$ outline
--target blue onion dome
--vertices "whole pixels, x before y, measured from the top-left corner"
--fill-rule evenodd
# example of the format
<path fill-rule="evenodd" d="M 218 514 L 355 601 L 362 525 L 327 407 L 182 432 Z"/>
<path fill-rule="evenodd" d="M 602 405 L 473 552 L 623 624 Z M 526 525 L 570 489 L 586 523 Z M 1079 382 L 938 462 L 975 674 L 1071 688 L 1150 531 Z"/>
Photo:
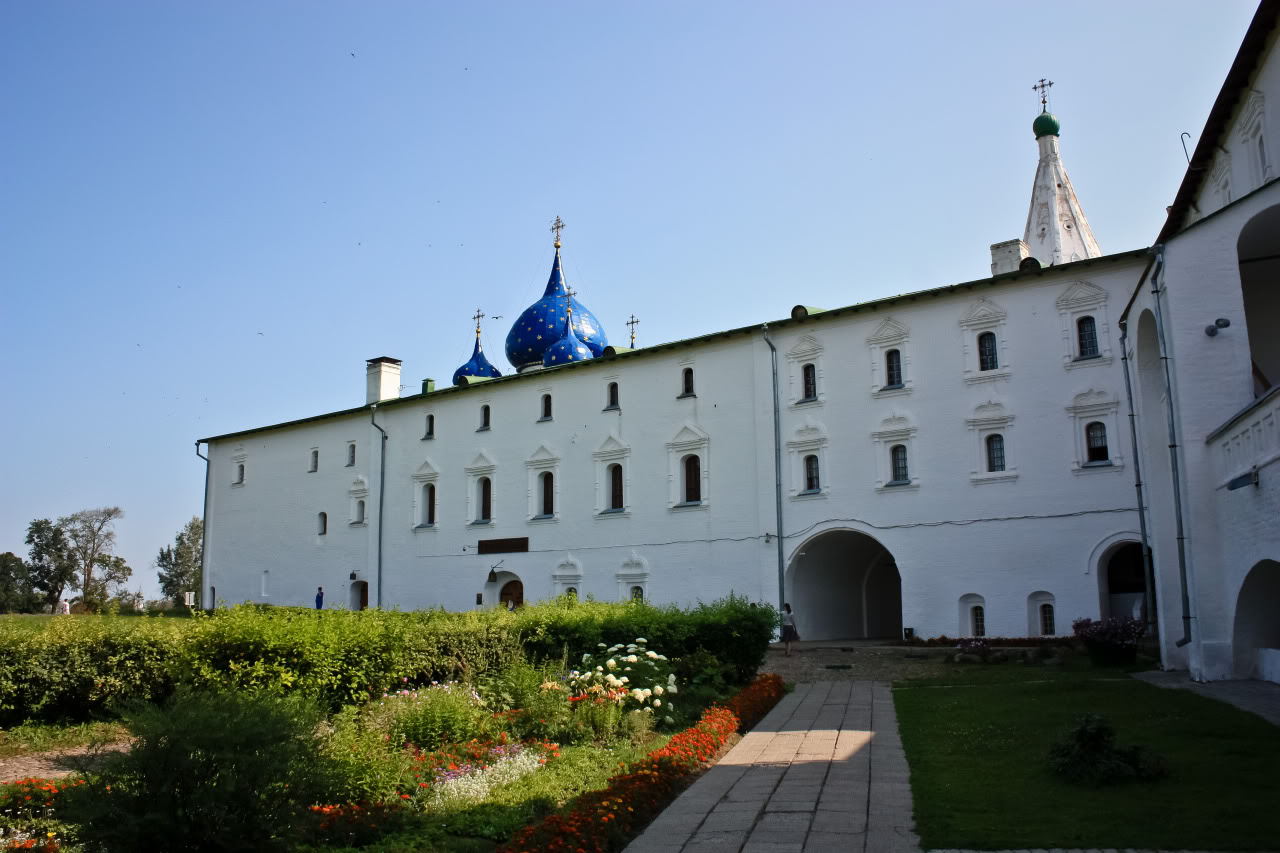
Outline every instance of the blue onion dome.
<path fill-rule="evenodd" d="M 460 385 L 463 377 L 497 378 L 502 375 L 499 370 L 490 363 L 484 353 L 481 345 L 479 328 L 477 328 L 477 336 L 471 359 L 457 369 L 453 375 L 453 382 L 455 386 Z"/>
<path fill-rule="evenodd" d="M 583 341 L 579 340 L 574 331 L 574 325 L 571 320 L 566 322 L 563 336 L 544 352 L 542 363 L 543 367 L 553 367 L 563 364 L 587 360 L 594 357 L 599 353 L 593 353 Z M 570 315 L 574 313 L 570 307 L 568 311 Z"/>
<path fill-rule="evenodd" d="M 565 339 L 565 324 L 570 321 L 567 309 L 571 307 L 572 337 L 594 357 L 600 356 L 608 343 L 604 330 L 593 314 L 574 298 L 569 296 L 565 281 L 560 254 L 560 245 L 557 240 L 553 266 L 543 296 L 524 311 L 513 325 L 506 339 L 505 349 L 508 360 L 518 371 L 546 364 L 544 357 L 550 348 Z"/>

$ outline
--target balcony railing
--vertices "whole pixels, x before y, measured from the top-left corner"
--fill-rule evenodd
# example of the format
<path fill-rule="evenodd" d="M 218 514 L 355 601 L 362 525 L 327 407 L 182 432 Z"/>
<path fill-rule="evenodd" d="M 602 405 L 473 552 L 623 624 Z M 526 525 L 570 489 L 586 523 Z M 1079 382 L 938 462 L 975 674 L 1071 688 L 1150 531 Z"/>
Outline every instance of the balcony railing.
<path fill-rule="evenodd" d="M 1212 448 L 1220 477 L 1220 485 L 1228 485 L 1234 480 L 1257 470 L 1280 458 L 1280 385 L 1271 387 L 1267 392 L 1207 436 L 1206 444 Z"/>

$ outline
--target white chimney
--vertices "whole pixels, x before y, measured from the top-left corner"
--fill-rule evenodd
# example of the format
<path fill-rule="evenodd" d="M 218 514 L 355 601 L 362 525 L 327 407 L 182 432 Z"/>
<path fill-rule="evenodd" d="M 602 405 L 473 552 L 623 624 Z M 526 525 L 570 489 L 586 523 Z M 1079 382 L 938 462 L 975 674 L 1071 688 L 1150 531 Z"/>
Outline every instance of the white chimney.
<path fill-rule="evenodd" d="M 1022 261 L 1030 255 L 1029 245 L 1021 239 L 1016 239 L 990 245 L 992 259 L 991 270 L 993 276 L 1019 270 Z"/>
<path fill-rule="evenodd" d="M 367 389 L 366 404 L 399 398 L 399 391 L 401 371 L 401 361 L 390 357 L 378 357 L 367 361 Z"/>

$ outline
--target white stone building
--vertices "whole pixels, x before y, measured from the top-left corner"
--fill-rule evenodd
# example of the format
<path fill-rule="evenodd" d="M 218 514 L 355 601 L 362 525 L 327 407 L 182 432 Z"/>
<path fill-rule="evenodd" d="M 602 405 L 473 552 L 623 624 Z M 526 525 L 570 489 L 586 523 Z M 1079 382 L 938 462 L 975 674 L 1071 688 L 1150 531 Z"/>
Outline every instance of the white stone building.
<path fill-rule="evenodd" d="M 1262 469 L 1280 454 L 1275 387 L 1255 400 L 1249 360 L 1273 383 L 1280 374 L 1274 342 L 1262 330 L 1275 328 L 1280 189 L 1275 186 L 1277 69 L 1272 56 L 1276 3 L 1265 2 L 1233 70 L 1157 247 L 1102 256 L 1058 155 L 1058 120 L 1045 111 L 1033 124 L 1040 156 L 1024 238 L 992 245 L 992 277 L 831 310 L 796 306 L 785 319 L 636 350 L 608 346 L 604 327 L 566 292 L 557 251 L 546 295 L 513 324 L 505 349 L 519 372 L 499 377 L 479 346 L 450 386 L 399 397 L 400 362 L 386 358 L 370 360 L 365 404 L 315 417 L 201 440 L 208 448 L 204 601 L 309 604 L 321 584 L 329 606 L 462 609 L 564 594 L 687 604 L 735 592 L 763 602 L 791 601 L 805 639 L 955 635 L 1019 636 L 1068 633 L 1074 617 L 1143 614 L 1152 603 L 1144 569 L 1144 526 L 1153 554 L 1155 605 L 1166 663 L 1209 678 L 1261 672 L 1259 646 L 1280 646 L 1280 545 L 1276 521 L 1280 492 Z M 1171 398 L 1180 462 L 1180 506 L 1175 509 L 1163 409 Z M 1190 577 L 1192 643 L 1181 647 L 1179 577 Z M 1125 355 L 1132 363 L 1138 445 L 1131 442 Z M 1261 485 L 1227 491 L 1226 479 L 1256 467 Z M 1268 604 L 1234 621 L 1245 587 Z M 1222 137 L 1228 165 L 1203 169 Z M 1173 393 L 1162 390 L 1161 351 L 1168 355 Z M 1181 563 L 1176 550 L 1179 511 L 1187 544 Z M 1218 316 L 1232 322 L 1212 338 L 1204 331 Z M 1149 305 L 1157 282 L 1163 318 Z M 1163 345 L 1150 330 L 1165 323 Z M 1213 177 L 1227 169 L 1229 190 Z"/>

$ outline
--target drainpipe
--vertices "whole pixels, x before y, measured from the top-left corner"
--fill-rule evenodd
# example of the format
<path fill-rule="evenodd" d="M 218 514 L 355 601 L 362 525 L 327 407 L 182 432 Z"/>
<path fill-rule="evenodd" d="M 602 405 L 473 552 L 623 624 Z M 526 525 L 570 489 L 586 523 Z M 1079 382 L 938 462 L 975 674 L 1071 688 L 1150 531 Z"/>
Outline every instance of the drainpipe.
<path fill-rule="evenodd" d="M 204 489 L 204 496 L 202 504 L 202 534 L 200 559 L 201 563 L 201 588 L 200 593 L 203 601 L 205 590 L 209 585 L 206 563 L 206 546 L 208 530 L 208 513 L 209 473 L 210 467 L 208 457 L 199 452 L 200 441 L 195 441 L 195 454 L 206 462 L 206 467 Z M 216 601 L 208 603 L 207 609 L 212 610 L 216 607 Z"/>
<path fill-rule="evenodd" d="M 771 351 L 772 390 L 774 431 L 775 487 L 778 593 L 779 613 L 781 613 L 785 602 L 783 520 L 780 413 L 778 379 L 777 350 L 768 333 L 768 325 L 764 324 L 762 328 L 763 339 Z"/>
<path fill-rule="evenodd" d="M 1129 359 L 1127 353 L 1127 322 L 1122 320 L 1119 324 L 1121 330 L 1120 343 L 1122 355 L 1122 364 L 1129 414 L 1132 456 L 1143 559 L 1145 584 L 1144 601 L 1147 617 L 1146 629 L 1149 636 L 1155 636 L 1156 618 L 1154 607 L 1154 569 L 1146 522 L 1143 495 L 1143 486 L 1140 469 L 1138 441 L 1136 429 L 1136 417 L 1129 368 Z"/>
<path fill-rule="evenodd" d="M 385 485 L 385 450 L 388 437 L 386 432 L 376 422 L 376 402 L 370 405 L 371 413 L 371 424 L 381 433 L 380 452 L 380 473 L 377 533 L 377 586 L 376 605 L 379 610 L 382 606 L 382 578 L 383 556 L 383 529 Z"/>
<path fill-rule="evenodd" d="M 1163 245 L 1157 245 L 1154 249 L 1156 256 L 1156 264 L 1151 276 L 1151 291 L 1153 298 L 1153 310 L 1164 376 L 1167 417 L 1167 425 L 1175 517 L 1183 628 L 1183 637 L 1176 642 L 1176 647 L 1183 647 L 1192 642 L 1192 619 L 1189 592 L 1189 570 L 1186 557 L 1184 520 L 1181 496 L 1180 477 L 1174 407 L 1173 387 L 1161 308 L 1161 288 L 1158 280 L 1163 268 Z"/>

